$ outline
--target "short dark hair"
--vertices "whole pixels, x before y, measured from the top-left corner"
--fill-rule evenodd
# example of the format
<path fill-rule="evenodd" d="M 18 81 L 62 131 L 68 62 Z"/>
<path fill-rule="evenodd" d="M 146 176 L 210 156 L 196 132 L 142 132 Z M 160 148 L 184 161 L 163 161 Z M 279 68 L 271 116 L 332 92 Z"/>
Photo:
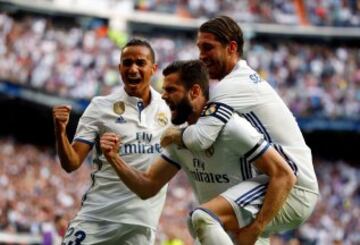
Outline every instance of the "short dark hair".
<path fill-rule="evenodd" d="M 149 49 L 151 57 L 151 60 L 154 64 L 155 62 L 155 53 L 153 49 L 150 44 L 146 40 L 138 39 L 132 39 L 124 45 L 121 50 L 122 53 L 124 49 L 131 46 L 143 46 Z"/>
<path fill-rule="evenodd" d="M 237 43 L 238 47 L 237 51 L 240 57 L 242 56 L 243 52 L 244 39 L 243 38 L 243 33 L 239 25 L 231 18 L 227 16 L 219 16 L 209 20 L 204 23 L 199 27 L 199 31 L 213 34 L 218 40 L 218 41 L 224 45 L 226 45 L 230 43 L 230 41 L 234 41 Z"/>
<path fill-rule="evenodd" d="M 198 60 L 188 60 L 184 61 L 176 61 L 168 65 L 162 72 L 164 76 L 169 75 L 173 73 L 179 73 L 180 79 L 184 86 L 187 90 L 191 88 L 194 84 L 199 84 L 204 95 L 207 100 L 209 99 L 209 79 L 207 70 L 205 65 L 202 61 Z"/>

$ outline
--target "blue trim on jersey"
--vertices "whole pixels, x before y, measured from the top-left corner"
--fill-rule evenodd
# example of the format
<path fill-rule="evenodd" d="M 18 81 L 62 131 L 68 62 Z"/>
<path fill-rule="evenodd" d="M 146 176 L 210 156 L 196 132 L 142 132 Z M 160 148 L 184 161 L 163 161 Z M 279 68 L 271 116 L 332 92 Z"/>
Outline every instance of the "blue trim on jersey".
<path fill-rule="evenodd" d="M 250 199 L 244 200 L 237 204 L 240 205 L 242 207 L 243 207 L 249 204 L 255 200 L 263 196 L 265 196 L 267 188 L 265 187 L 266 188 L 262 190 L 257 192 L 258 193 L 254 193 L 251 197 L 248 198 Z"/>
<path fill-rule="evenodd" d="M 245 159 L 246 159 L 258 149 L 264 141 L 264 139 L 262 139 L 257 143 L 256 144 L 256 145 L 251 148 L 248 152 L 244 154 Z"/>
<path fill-rule="evenodd" d="M 244 165 L 244 159 L 242 158 L 240 158 L 240 170 L 242 175 L 242 179 L 245 180 L 247 179 L 245 166 Z"/>
<path fill-rule="evenodd" d="M 83 204 L 87 198 L 87 196 L 88 194 L 95 185 L 96 178 L 95 177 L 96 173 L 100 171 L 102 168 L 103 164 L 101 160 L 98 157 L 93 160 L 93 164 L 95 164 L 98 166 L 97 170 L 93 171 L 90 176 L 91 178 L 91 184 L 87 191 L 84 194 L 82 198 L 81 205 L 82 207 L 83 205 Z M 101 154 L 102 154 L 99 141 L 100 141 L 100 139 L 99 135 L 98 135 L 95 140 L 96 141 L 95 145 L 95 149 L 97 153 L 96 155 L 98 156 Z"/>
<path fill-rule="evenodd" d="M 243 180 L 249 179 L 253 177 L 252 174 L 252 167 L 250 163 L 244 158 L 240 158 L 241 171 L 243 178 Z"/>
<path fill-rule="evenodd" d="M 298 168 L 296 164 L 284 151 L 281 145 L 272 143 L 272 140 L 269 134 L 266 129 L 266 128 L 261 122 L 254 112 L 252 112 L 248 113 L 242 114 L 254 127 L 258 129 L 259 132 L 263 134 L 265 138 L 270 144 L 274 146 L 274 147 L 277 151 L 286 161 L 293 171 L 296 177 L 298 174 Z"/>
<path fill-rule="evenodd" d="M 259 197 L 265 195 L 267 188 L 268 184 L 262 184 L 250 190 L 235 200 L 236 203 L 242 207 L 246 206 L 247 205 Z"/>
<path fill-rule="evenodd" d="M 81 205 L 82 207 L 87 198 L 87 196 L 91 189 L 94 187 L 95 183 L 95 174 L 99 171 L 101 170 L 99 169 L 97 170 L 94 172 L 92 172 L 90 176 L 91 176 L 91 180 L 92 182 L 90 186 L 86 192 L 84 194 L 82 198 Z"/>
<path fill-rule="evenodd" d="M 252 117 L 245 113 L 246 114 L 241 114 L 253 127 L 257 129 L 258 132 L 265 136 L 262 131 L 261 129 L 252 118 Z"/>
<path fill-rule="evenodd" d="M 93 142 L 80 138 L 74 138 L 74 140 L 72 141 L 76 141 L 84 143 L 89 145 L 92 146 L 96 143 L 94 142 Z"/>
<path fill-rule="evenodd" d="M 262 123 L 259 118 L 258 118 L 254 112 L 250 112 L 250 114 L 257 123 L 261 128 L 263 133 L 264 133 L 265 137 L 270 144 L 272 141 L 270 136 L 266 129 L 266 128 Z"/>
<path fill-rule="evenodd" d="M 163 154 L 159 155 L 165 160 L 173 165 L 179 169 L 181 169 L 181 165 L 172 160 Z"/>
<path fill-rule="evenodd" d="M 200 210 L 203 211 L 209 215 L 215 220 L 223 227 L 223 223 L 217 215 L 210 210 L 202 207 L 198 207 L 196 208 L 190 212 L 190 216 L 192 216 L 192 215 L 196 210 Z"/>
<path fill-rule="evenodd" d="M 218 119 L 224 123 L 225 125 L 231 117 L 233 113 L 234 109 L 230 106 L 223 103 L 217 102 L 211 102 L 206 105 L 201 114 L 201 117 L 212 116 Z"/>
<path fill-rule="evenodd" d="M 265 151 L 269 148 L 270 144 L 268 142 L 261 151 L 252 158 L 247 161 L 252 162 L 253 162 L 259 157 L 263 154 L 264 154 Z"/>
<path fill-rule="evenodd" d="M 268 133 L 263 125 L 253 112 L 249 112 L 251 113 L 245 113 L 241 115 L 246 119 L 246 120 L 250 122 L 250 124 L 254 127 L 263 135 L 264 135 L 265 140 L 271 143 L 272 141 Z"/>
<path fill-rule="evenodd" d="M 295 162 L 286 154 L 281 145 L 277 144 L 274 144 L 274 147 L 279 154 L 283 157 L 293 171 L 293 172 L 296 177 L 298 174 L 298 168 Z"/>

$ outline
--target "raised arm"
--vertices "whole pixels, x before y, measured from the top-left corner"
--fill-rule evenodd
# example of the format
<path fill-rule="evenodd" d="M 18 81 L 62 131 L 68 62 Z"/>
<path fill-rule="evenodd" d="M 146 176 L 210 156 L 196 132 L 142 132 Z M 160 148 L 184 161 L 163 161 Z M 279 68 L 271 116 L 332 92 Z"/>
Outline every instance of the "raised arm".
<path fill-rule="evenodd" d="M 175 176 L 179 169 L 179 168 L 167 161 L 161 157 L 158 157 L 153 164 L 152 163 L 146 172 L 139 171 L 125 163 L 119 155 L 119 150 L 120 142 L 119 138 L 116 134 L 112 133 L 106 133 L 100 138 L 100 143 L 103 153 L 108 161 L 113 167 L 121 179 L 128 187 L 131 190 L 135 193 L 142 199 L 146 199 L 151 197 L 157 194 L 164 185 L 169 182 L 170 179 Z"/>
<path fill-rule="evenodd" d="M 56 142 L 57 151 L 58 153 L 62 168 L 67 172 L 71 172 L 79 168 L 91 149 L 91 145 L 85 143 L 79 142 L 75 142 L 71 145 L 69 141 L 66 132 L 66 128 L 69 121 L 69 117 L 71 110 L 71 106 L 67 105 L 59 105 L 53 107 L 53 117 L 55 130 Z"/>
<path fill-rule="evenodd" d="M 240 244 L 253 244 L 257 238 L 264 230 L 267 224 L 274 218 L 285 203 L 287 198 L 297 179 L 294 173 L 290 167 L 274 148 L 269 147 L 266 152 L 257 159 L 254 164 L 257 168 L 269 177 L 269 181 L 263 204 L 257 216 L 253 222 L 240 230 L 238 236 Z"/>

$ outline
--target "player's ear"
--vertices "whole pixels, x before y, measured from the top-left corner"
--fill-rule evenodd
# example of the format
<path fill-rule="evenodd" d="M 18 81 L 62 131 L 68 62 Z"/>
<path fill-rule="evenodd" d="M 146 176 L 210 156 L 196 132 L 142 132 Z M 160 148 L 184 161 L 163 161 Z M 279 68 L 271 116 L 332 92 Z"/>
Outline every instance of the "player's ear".
<path fill-rule="evenodd" d="M 236 53 L 237 53 L 238 45 L 235 41 L 230 41 L 230 43 L 228 45 L 228 49 L 229 53 L 233 54 Z"/>
<path fill-rule="evenodd" d="M 190 93 L 191 99 L 194 99 L 200 96 L 201 94 L 201 88 L 199 84 L 194 84 L 191 88 Z"/>
<path fill-rule="evenodd" d="M 156 64 L 152 64 L 152 74 L 155 74 L 158 68 L 158 65 Z"/>

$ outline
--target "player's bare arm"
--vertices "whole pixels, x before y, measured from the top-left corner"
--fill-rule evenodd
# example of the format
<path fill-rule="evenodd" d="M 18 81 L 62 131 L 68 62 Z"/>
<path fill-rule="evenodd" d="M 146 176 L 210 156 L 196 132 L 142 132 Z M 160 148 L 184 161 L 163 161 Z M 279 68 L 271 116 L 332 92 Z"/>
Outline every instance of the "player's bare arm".
<path fill-rule="evenodd" d="M 71 106 L 67 105 L 58 105 L 53 107 L 53 117 L 55 129 L 56 141 L 56 145 L 58 153 L 62 168 L 67 172 L 71 172 L 79 168 L 87 155 L 91 149 L 90 145 L 80 142 L 75 142 L 71 145 L 69 141 L 66 132 L 67 125 L 69 121 L 69 118 L 71 110 Z"/>
<path fill-rule="evenodd" d="M 273 219 L 284 204 L 291 190 L 295 184 L 297 179 L 290 167 L 274 148 L 271 147 L 260 157 L 255 161 L 255 166 L 261 171 L 269 176 L 269 181 L 266 194 L 264 200 L 262 207 L 254 221 L 246 227 L 240 229 L 238 236 L 239 244 L 254 244 L 259 236 L 264 230 L 267 224 Z"/>
<path fill-rule="evenodd" d="M 157 194 L 160 190 L 172 177 L 176 175 L 178 168 L 177 168 L 159 156 L 156 161 L 152 164 L 150 166 L 146 172 L 142 172 L 131 167 L 127 164 L 123 160 L 119 155 L 120 140 L 119 136 L 114 133 L 108 132 L 102 135 L 100 139 L 100 145 L 103 152 L 108 161 L 113 167 L 121 179 L 129 188 L 131 190 L 139 196 L 140 198 L 145 199 L 149 198 Z"/>

